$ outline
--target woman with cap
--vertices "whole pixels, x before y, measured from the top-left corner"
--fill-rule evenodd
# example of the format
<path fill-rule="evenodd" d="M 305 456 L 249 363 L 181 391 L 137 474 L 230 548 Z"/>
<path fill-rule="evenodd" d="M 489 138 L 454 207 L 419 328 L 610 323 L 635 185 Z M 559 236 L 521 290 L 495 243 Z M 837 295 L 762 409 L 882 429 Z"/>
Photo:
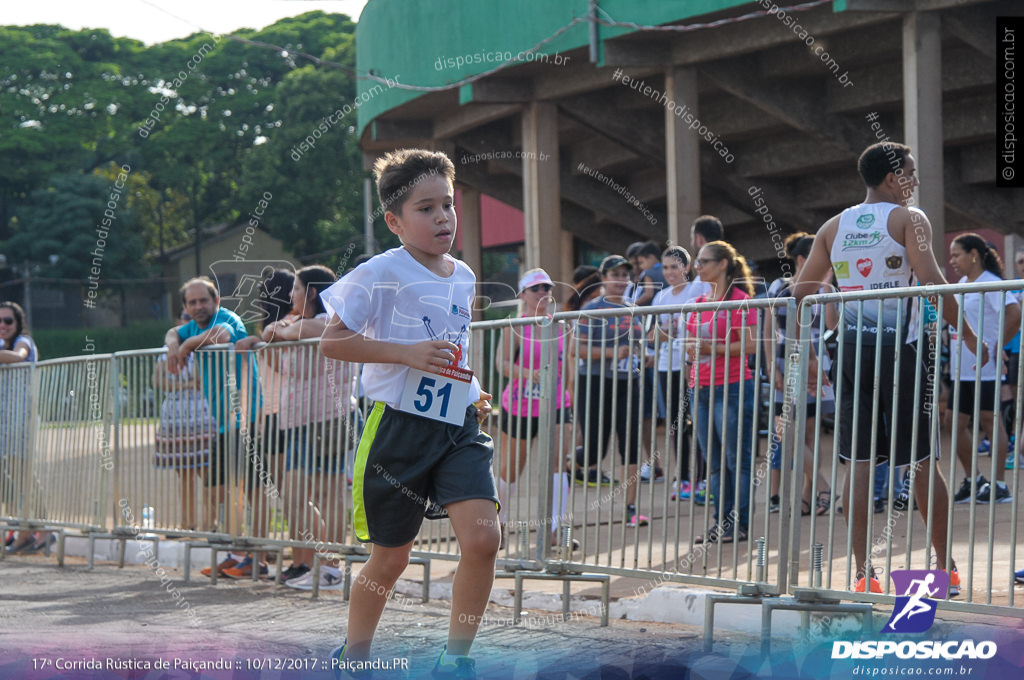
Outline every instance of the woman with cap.
<path fill-rule="evenodd" d="M 607 448 L 614 427 L 619 453 L 625 468 L 624 483 L 627 526 L 634 528 L 648 524 L 649 518 L 637 512 L 636 505 L 641 417 L 640 404 L 640 362 L 644 349 L 644 330 L 624 297 L 629 283 L 632 266 L 628 260 L 620 255 L 610 255 L 602 261 L 600 268 L 604 293 L 585 306 L 578 325 L 580 398 L 585 406 L 581 411 L 583 415 L 584 449 L 578 473 L 586 472 L 585 482 L 592 486 L 606 483 L 597 465 Z M 611 316 L 596 316 L 591 313 L 606 309 L 623 310 Z"/>
<path fill-rule="evenodd" d="M 518 476 L 525 464 L 529 446 L 539 433 L 542 356 L 542 343 L 539 325 L 526 325 L 507 329 L 503 332 L 497 354 L 498 369 L 508 381 L 502 394 L 500 427 L 507 440 L 500 453 L 499 498 L 502 506 L 499 514 L 503 544 L 508 506 L 515 494 Z M 540 268 L 527 271 L 519 282 L 520 316 L 550 318 L 555 301 L 552 295 L 554 284 L 546 272 Z M 555 395 L 555 420 L 560 442 L 564 442 L 572 419 L 571 402 L 572 384 L 564 385 L 562 365 L 566 347 L 564 334 L 559 330 L 557 342 L 557 383 Z M 552 502 L 551 535 L 552 545 L 556 544 L 558 528 L 565 517 L 568 498 L 568 476 L 559 468 L 552 479 Z M 555 452 L 556 461 L 563 458 Z M 572 373 L 568 372 L 570 384 Z"/>

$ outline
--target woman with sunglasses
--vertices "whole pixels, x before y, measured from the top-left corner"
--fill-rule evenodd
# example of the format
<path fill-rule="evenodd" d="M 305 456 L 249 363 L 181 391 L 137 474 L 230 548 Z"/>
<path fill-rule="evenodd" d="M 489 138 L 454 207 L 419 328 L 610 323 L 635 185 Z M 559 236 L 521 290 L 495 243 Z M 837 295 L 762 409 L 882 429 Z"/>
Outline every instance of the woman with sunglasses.
<path fill-rule="evenodd" d="M 756 349 L 757 312 L 752 309 L 715 310 L 692 312 L 687 317 L 685 347 L 687 355 L 694 365 L 691 377 L 694 420 L 700 447 L 708 459 L 710 474 L 710 491 L 715 497 L 715 523 L 705 535 L 694 538 L 696 544 L 747 540 L 751 470 L 751 437 L 747 433 L 751 427 L 756 427 L 753 408 L 754 386 L 747 359 Z M 703 245 L 695 262 L 701 280 L 710 285 L 712 291 L 694 301 L 726 303 L 749 300 L 753 292 L 747 262 L 725 241 L 714 241 Z M 743 436 L 736 436 L 742 419 Z M 739 499 L 735 498 L 738 481 Z"/>
<path fill-rule="evenodd" d="M 0 439 L 4 440 L 0 453 L 0 498 L 10 507 L 30 480 L 24 478 L 28 468 L 24 465 L 27 459 L 29 416 L 25 397 L 28 393 L 27 374 L 24 370 L 0 375 L 0 384 L 8 396 L 17 395 L 12 399 L 4 399 L 0 411 Z M 3 300 L 0 304 L 0 364 L 36 363 L 38 352 L 25 324 L 25 313 L 18 303 Z M 6 551 L 23 553 L 36 552 L 46 549 L 51 532 L 35 532 L 23 530 L 5 538 Z"/>
<path fill-rule="evenodd" d="M 516 483 L 520 472 L 525 465 L 529 445 L 536 437 L 539 431 L 542 344 L 536 326 L 521 326 L 504 330 L 497 353 L 498 370 L 509 380 L 502 394 L 500 427 L 507 439 L 501 448 L 498 487 L 501 504 L 499 515 L 503 546 L 506 534 L 505 525 L 509 505 L 516 496 Z M 526 272 L 519 283 L 521 317 L 549 317 L 554 312 L 553 283 L 544 269 L 533 269 Z M 572 385 L 563 384 L 564 335 L 559 332 L 557 349 L 557 383 L 555 401 L 555 418 L 561 450 L 565 448 L 568 425 L 572 422 L 571 399 Z M 566 518 L 569 484 L 566 473 L 557 469 L 552 482 L 551 544 L 556 545 L 558 526 Z M 553 451 L 557 461 L 564 457 Z"/>

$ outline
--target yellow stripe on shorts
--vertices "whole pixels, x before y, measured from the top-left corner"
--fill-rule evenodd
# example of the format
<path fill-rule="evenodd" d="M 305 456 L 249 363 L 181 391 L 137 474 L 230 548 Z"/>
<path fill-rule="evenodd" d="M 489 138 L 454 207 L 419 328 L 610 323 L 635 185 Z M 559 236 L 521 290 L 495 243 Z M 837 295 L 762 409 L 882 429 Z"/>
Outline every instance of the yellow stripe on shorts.
<path fill-rule="evenodd" d="M 380 400 L 373 407 L 363 431 L 357 451 L 354 467 L 352 494 L 353 508 L 353 529 L 357 538 L 361 541 L 365 542 L 370 540 L 367 518 L 363 494 L 364 473 L 369 453 L 377 433 L 378 429 L 386 404 Z"/>

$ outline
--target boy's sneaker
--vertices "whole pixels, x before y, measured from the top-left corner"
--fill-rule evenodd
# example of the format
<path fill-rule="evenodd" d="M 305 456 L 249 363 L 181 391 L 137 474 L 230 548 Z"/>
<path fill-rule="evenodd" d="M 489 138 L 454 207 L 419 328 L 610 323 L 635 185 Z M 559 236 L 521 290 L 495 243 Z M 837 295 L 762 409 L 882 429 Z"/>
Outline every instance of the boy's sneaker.
<path fill-rule="evenodd" d="M 652 477 L 652 469 L 649 463 L 644 462 L 641 466 L 639 475 L 641 480 L 646 481 L 651 481 Z"/>
<path fill-rule="evenodd" d="M 347 646 L 347 641 L 343 645 L 331 651 L 328 662 L 336 680 L 347 680 L 351 679 L 360 680 L 372 680 L 373 675 L 372 670 L 353 670 L 343 667 L 343 661 Z"/>
<path fill-rule="evenodd" d="M 283 572 L 281 578 L 282 582 L 286 582 L 290 580 L 298 578 L 304 575 L 310 571 L 310 567 L 303 563 L 299 564 L 293 564 Z"/>
<path fill-rule="evenodd" d="M 240 561 L 230 555 L 217 565 L 217 571 L 219 576 L 224 574 L 224 570 L 235 567 L 240 564 Z M 204 576 L 210 577 L 212 573 L 210 566 L 201 570 L 201 574 Z"/>
<path fill-rule="evenodd" d="M 253 561 L 251 557 L 247 557 L 235 567 L 224 569 L 220 571 L 220 575 L 233 579 L 240 579 L 251 578 L 253 574 Z M 259 578 L 265 578 L 270 574 L 266 563 L 260 562 L 258 566 L 259 574 Z"/>
<path fill-rule="evenodd" d="M 981 455 L 989 455 L 991 452 L 991 445 L 987 437 L 983 438 L 978 447 L 978 453 Z"/>
<path fill-rule="evenodd" d="M 949 597 L 952 598 L 959 596 L 961 593 L 961 582 L 957 568 L 953 567 L 949 574 L 950 575 L 948 593 Z"/>
<path fill-rule="evenodd" d="M 992 496 L 992 483 L 987 482 L 978 490 L 977 503 L 988 503 L 992 502 L 999 503 L 1011 502 L 1012 497 L 1005 482 L 995 481 L 995 497 L 993 501 Z"/>
<path fill-rule="evenodd" d="M 780 498 L 778 494 L 770 496 L 769 503 L 769 507 L 768 509 L 769 513 L 778 513 L 780 509 Z"/>
<path fill-rule="evenodd" d="M 1024 568 L 1015 572 L 1015 582 L 1019 584 L 1024 584 Z"/>
<path fill-rule="evenodd" d="M 636 508 L 633 504 L 627 507 L 626 516 L 626 522 L 627 526 L 632 527 L 647 526 L 649 523 L 649 518 L 646 516 L 638 513 Z"/>
<path fill-rule="evenodd" d="M 971 480 L 968 478 L 964 478 L 959 489 L 954 495 L 954 503 L 966 503 L 970 501 L 971 495 Z M 977 481 L 977 486 L 979 490 L 988 482 L 982 475 L 979 475 Z"/>
<path fill-rule="evenodd" d="M 475 660 L 467 656 L 460 656 L 451 658 L 450 660 L 446 659 L 445 651 L 442 651 L 432 672 L 431 677 L 438 679 L 467 680 L 476 680 L 477 676 L 475 669 Z"/>
<path fill-rule="evenodd" d="M 1016 457 L 1013 452 L 1013 449 L 1011 448 L 1010 452 L 1006 459 L 1004 466 L 1004 469 L 1009 470 L 1013 470 L 1015 467 L 1015 459 Z"/>

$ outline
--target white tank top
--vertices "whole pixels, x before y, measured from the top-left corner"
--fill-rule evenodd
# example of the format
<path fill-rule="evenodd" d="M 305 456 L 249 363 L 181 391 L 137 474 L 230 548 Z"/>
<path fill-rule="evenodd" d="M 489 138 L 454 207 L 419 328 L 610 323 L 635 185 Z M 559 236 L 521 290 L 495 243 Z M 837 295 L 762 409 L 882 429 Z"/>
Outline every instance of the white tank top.
<path fill-rule="evenodd" d="M 830 254 L 839 289 L 843 291 L 880 290 L 913 285 L 913 277 L 904 246 L 895 241 L 889 234 L 888 217 L 897 204 L 881 202 L 856 205 L 843 211 Z M 901 336 L 904 342 L 916 339 L 915 324 L 912 319 L 910 299 L 891 299 L 883 302 L 881 329 L 878 322 L 879 305 L 875 301 L 863 301 L 862 334 L 864 344 L 874 344 L 876 335 L 881 330 L 883 344 L 894 344 L 898 309 L 903 304 Z M 858 303 L 848 303 L 843 307 L 842 336 L 845 342 L 856 342 L 858 326 Z"/>

